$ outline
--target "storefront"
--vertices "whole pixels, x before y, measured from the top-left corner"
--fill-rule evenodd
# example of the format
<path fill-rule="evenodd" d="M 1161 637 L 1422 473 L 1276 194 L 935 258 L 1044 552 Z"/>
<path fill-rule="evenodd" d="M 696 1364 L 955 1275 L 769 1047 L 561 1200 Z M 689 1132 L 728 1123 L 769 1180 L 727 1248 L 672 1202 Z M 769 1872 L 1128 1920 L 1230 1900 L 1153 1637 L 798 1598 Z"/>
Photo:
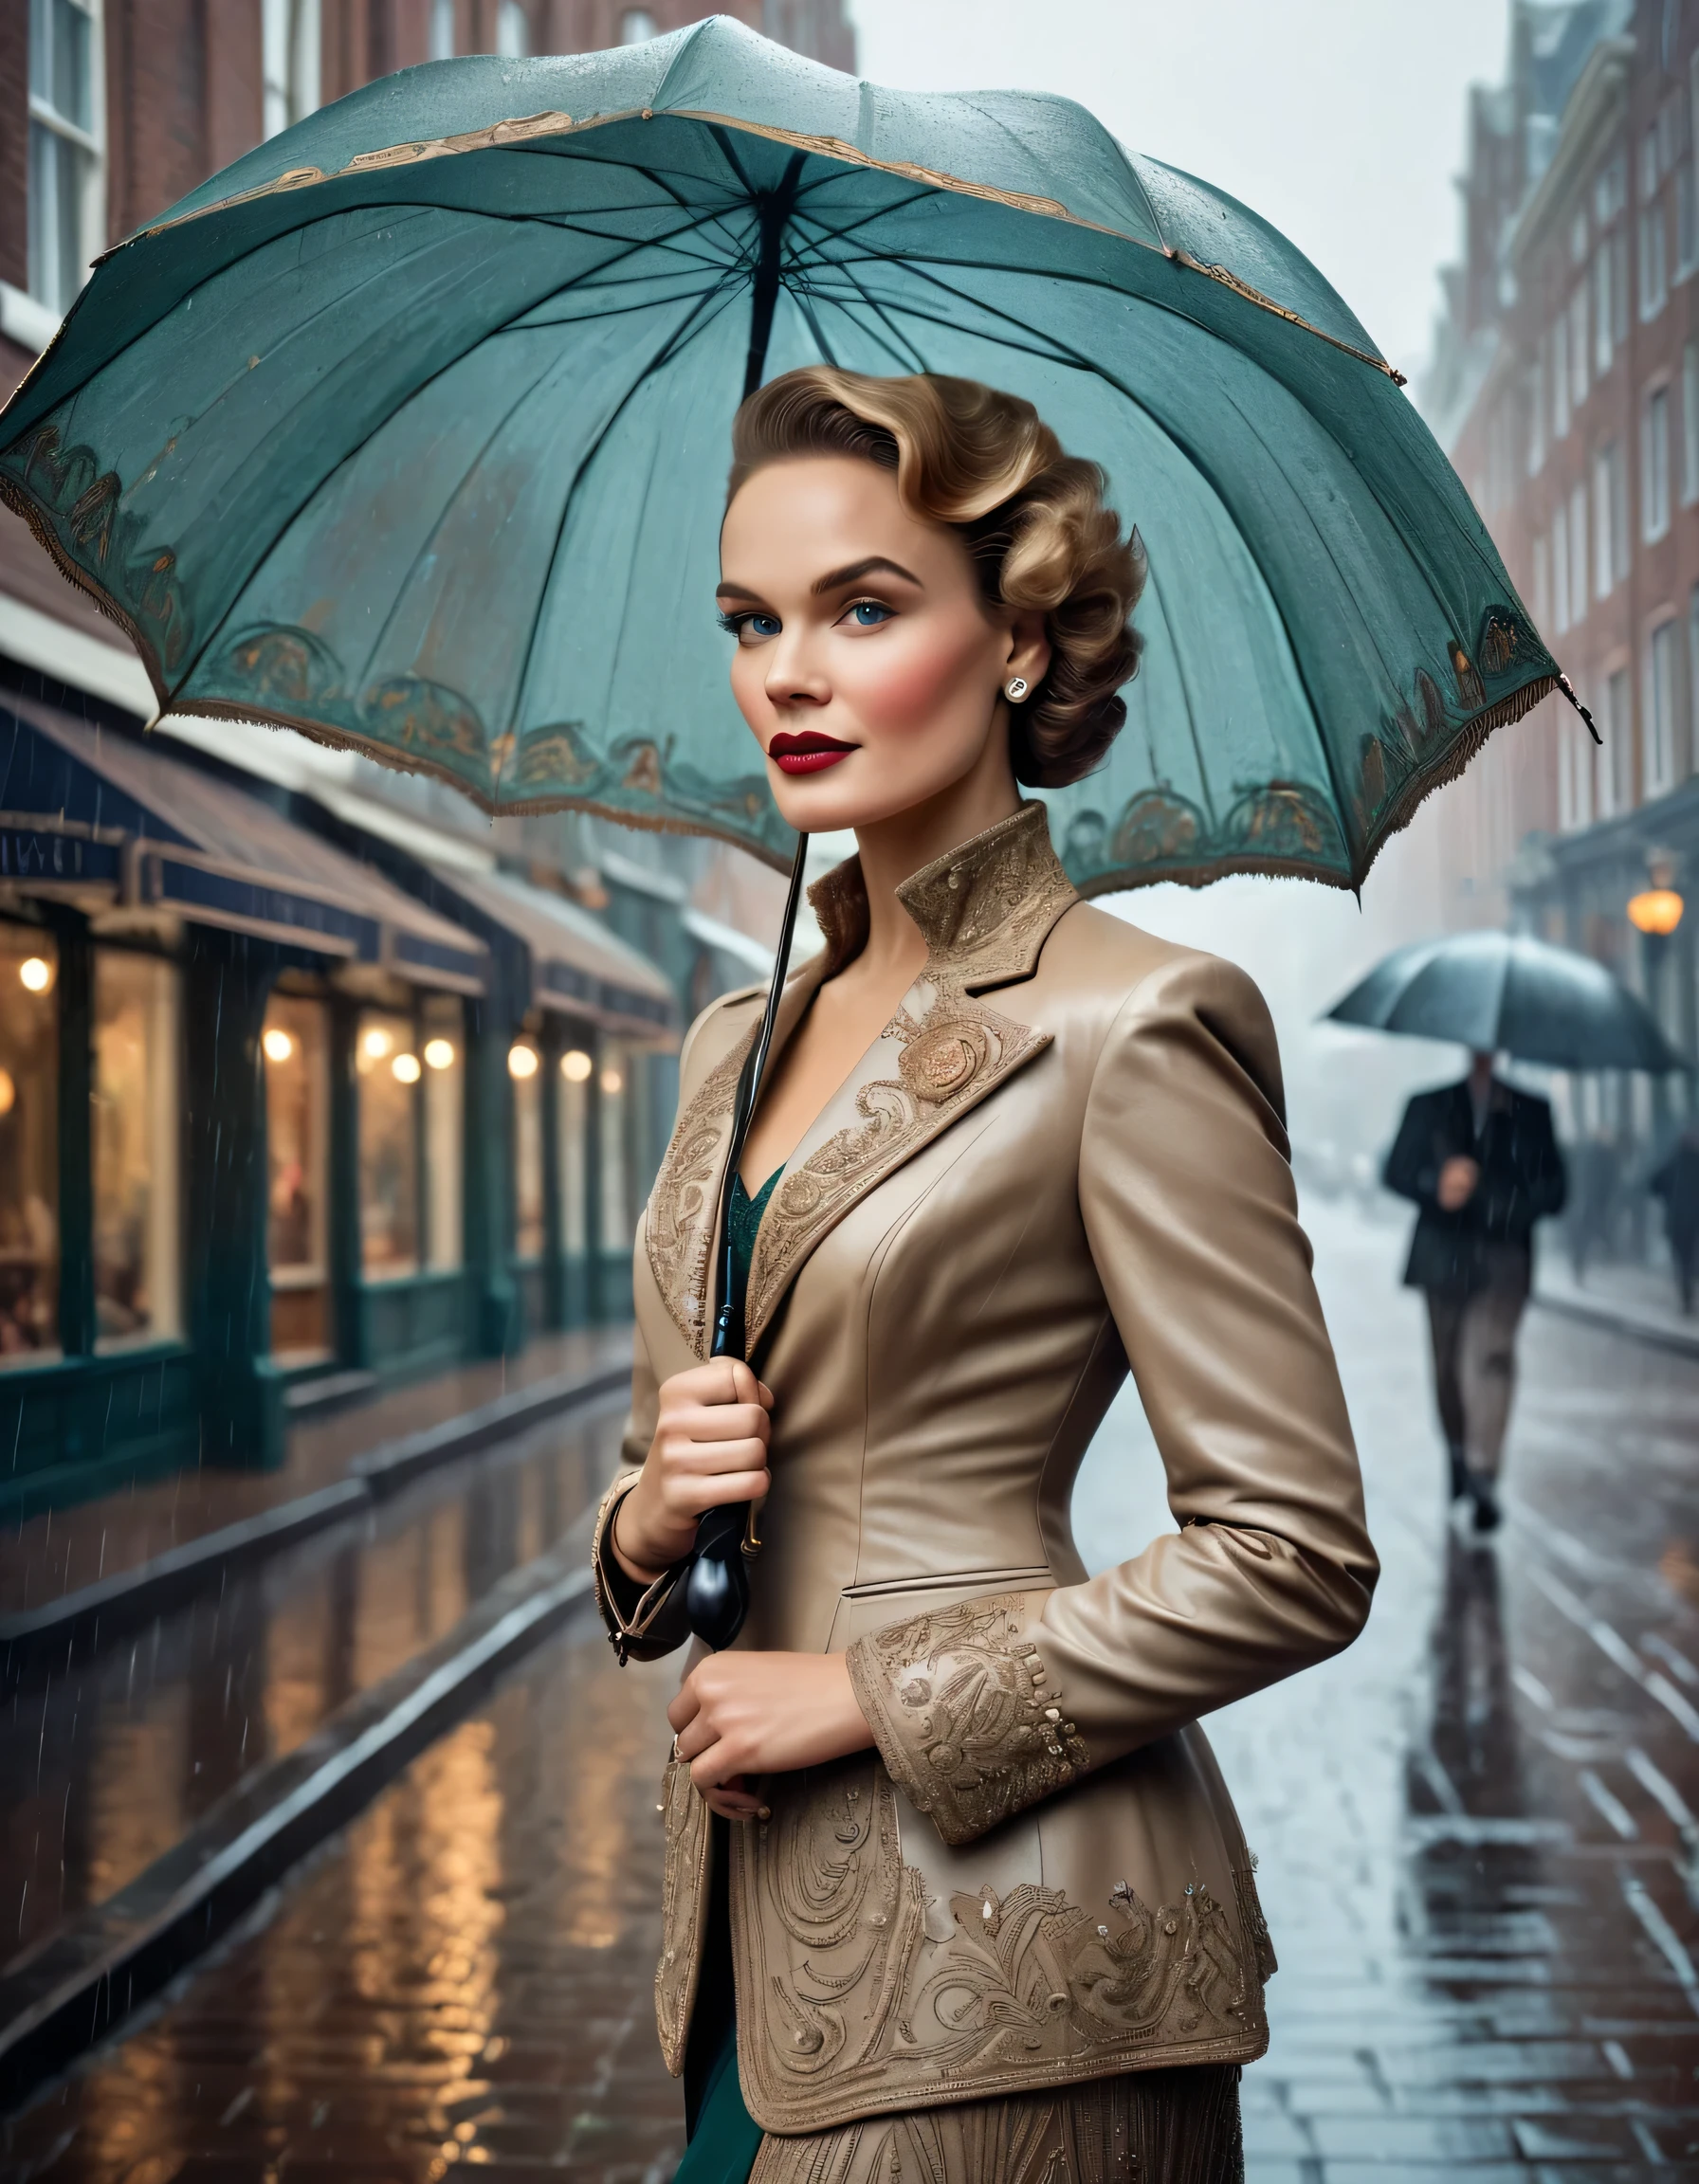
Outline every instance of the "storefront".
<path fill-rule="evenodd" d="M 36 695 L 0 694 L 0 1430 L 12 1456 L 0 1483 L 0 1514 L 9 1519 L 192 1459 L 259 1465 L 279 1460 L 289 1375 L 347 1356 L 372 1281 L 365 1248 L 390 1265 L 410 1252 L 440 1290 L 429 1337 L 412 1331 L 412 1348 L 462 1354 L 477 1314 L 456 1196 L 466 1163 L 458 1105 L 466 1008 L 484 996 L 490 965 L 482 943 L 384 877 L 228 785 L 164 755 L 99 705 L 83 719 Z M 411 1176 L 398 1162 L 395 1111 L 405 1101 L 444 1150 L 441 1188 L 422 1188 L 423 1133 Z M 354 1061 L 381 1032 L 395 1043 L 365 1084 Z M 358 1250 L 339 1232 L 338 1204 L 357 1209 Z"/>

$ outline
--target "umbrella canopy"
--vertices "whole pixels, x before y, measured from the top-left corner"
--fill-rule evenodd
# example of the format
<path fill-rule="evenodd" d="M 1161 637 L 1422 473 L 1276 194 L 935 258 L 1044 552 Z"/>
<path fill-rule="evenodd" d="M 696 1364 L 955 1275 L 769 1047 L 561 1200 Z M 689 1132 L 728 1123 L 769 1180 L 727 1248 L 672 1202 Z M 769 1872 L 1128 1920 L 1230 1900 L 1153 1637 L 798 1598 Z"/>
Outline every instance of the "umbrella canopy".
<path fill-rule="evenodd" d="M 1525 936 L 1481 930 L 1396 949 L 1327 1013 L 1330 1020 L 1407 1035 L 1458 1042 L 1477 1051 L 1507 1051 L 1519 1060 L 1572 1070 L 1620 1069 L 1663 1073 L 1690 1066 L 1672 1046 L 1646 1006 L 1596 960 Z"/>
<path fill-rule="evenodd" d="M 641 46 L 576 58 L 439 62 L 367 86 L 262 145 L 108 255 L 0 421 L 0 492 L 136 641 L 163 708 L 270 720 L 450 779 L 492 810 L 570 808 L 718 834 L 782 863 L 791 844 L 730 696 L 712 596 L 732 412 L 750 386 L 802 362 L 969 375 L 1031 398 L 1072 451 L 1097 458 L 1149 551 L 1144 658 L 1124 735 L 1100 773 L 1051 798 L 1064 860 L 1086 890 L 1259 869 L 1356 884 L 1386 834 L 1493 729 L 1545 695 L 1557 673 L 1458 481 L 1353 315 L 1299 252 L 1237 201 L 1120 145 L 1082 108 L 1027 93 L 904 96 L 823 69 L 720 17 Z"/>

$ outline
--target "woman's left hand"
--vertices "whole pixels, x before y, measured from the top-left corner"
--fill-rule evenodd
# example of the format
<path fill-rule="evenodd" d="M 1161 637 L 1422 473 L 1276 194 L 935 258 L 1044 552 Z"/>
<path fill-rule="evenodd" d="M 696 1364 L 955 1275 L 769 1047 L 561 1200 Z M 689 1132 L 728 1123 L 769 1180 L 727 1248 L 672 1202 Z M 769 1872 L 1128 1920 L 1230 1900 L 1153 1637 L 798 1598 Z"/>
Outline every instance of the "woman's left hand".
<path fill-rule="evenodd" d="M 791 1772 L 868 1748 L 874 1740 L 854 1694 L 844 1655 L 731 1650 L 707 1656 L 689 1673 L 668 1710 L 678 1757 L 689 1761 L 693 1781 L 713 1811 L 728 1818 L 744 1820 L 759 1816 L 762 1800 L 745 1787 L 744 1776 Z"/>

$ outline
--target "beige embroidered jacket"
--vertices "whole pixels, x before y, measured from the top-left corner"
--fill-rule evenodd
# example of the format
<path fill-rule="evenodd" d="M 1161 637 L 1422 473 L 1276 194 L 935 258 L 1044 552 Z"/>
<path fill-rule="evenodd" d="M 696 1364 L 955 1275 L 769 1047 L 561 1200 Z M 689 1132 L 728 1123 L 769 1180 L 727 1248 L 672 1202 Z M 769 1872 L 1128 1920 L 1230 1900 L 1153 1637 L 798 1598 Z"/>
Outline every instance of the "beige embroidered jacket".
<path fill-rule="evenodd" d="M 1234 968 L 1152 937 L 1075 898 L 1035 803 L 906 882 L 901 896 L 929 942 L 927 972 L 792 1157 L 758 1230 L 747 1297 L 752 1354 L 775 1393 L 769 1496 L 742 1646 L 845 1650 L 878 1750 L 767 1784 L 771 1822 L 732 1829 L 731 1915 L 742 2090 L 764 2130 L 801 2134 L 869 2115 L 1163 2066 L 1252 2060 L 1267 2045 L 1261 1982 L 1274 1967 L 1241 1832 L 1197 1717 L 1335 1652 L 1361 1629 L 1376 1574 L 1350 1429 L 1294 1207 L 1273 1030 L 1256 990 Z M 704 1355 L 718 1186 L 737 1075 L 761 1007 L 758 992 L 720 1001 L 695 1026 L 684 1056 L 680 1119 L 635 1247 L 637 1360 L 627 1455 L 639 1464 L 653 1433 L 657 1384 Z M 1161 1454 L 1177 1528 L 1122 1567 L 1087 1580 L 1068 1522 L 1075 1469 L 1130 1364 Z M 656 1994 L 667 2061 L 681 2068 L 706 1911 L 707 1813 L 678 1766 L 667 1779 L 666 1938 Z M 867 904 L 853 859 L 813 891 L 828 950 L 791 979 L 778 1025 L 783 1040 L 820 980 L 862 943 Z M 684 1635 L 669 1577 L 623 1616 L 597 1534 L 598 1592 L 612 1630 L 639 1656 L 665 1652 Z"/>

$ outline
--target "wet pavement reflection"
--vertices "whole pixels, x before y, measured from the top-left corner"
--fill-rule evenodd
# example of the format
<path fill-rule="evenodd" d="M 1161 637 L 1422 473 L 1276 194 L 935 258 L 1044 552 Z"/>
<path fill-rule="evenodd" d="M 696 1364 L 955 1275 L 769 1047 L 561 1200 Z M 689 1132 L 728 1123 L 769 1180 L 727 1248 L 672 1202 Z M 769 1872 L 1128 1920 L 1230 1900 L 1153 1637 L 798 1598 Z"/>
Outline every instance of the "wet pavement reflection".
<path fill-rule="evenodd" d="M 1244 1816 L 1283 1967 L 1270 1989 L 1272 2049 L 1245 2078 L 1249 2184 L 1361 2184 L 1447 2175 L 1458 2184 L 1643 2184 L 1699 2172 L 1699 1365 L 1536 1311 L 1525 1330 L 1523 1398 L 1508 1459 L 1510 1524 L 1486 1546 L 1454 1530 L 1441 1503 L 1442 1459 L 1429 1420 L 1419 1302 L 1396 1287 L 1402 1230 L 1310 1208 L 1323 1286 L 1361 1442 L 1385 1580 L 1365 1638 L 1340 1660 L 1218 1716 L 1211 1731 Z M 599 2184 L 662 2184 L 682 2140 L 679 2097 L 655 2053 L 649 2005 L 661 1859 L 654 1805 L 672 1666 L 619 1671 L 586 1614 L 471 1720 L 425 1755 L 256 1924 L 133 2033 L 0 2133 L 0 2176 L 80 2184 L 174 2184 L 174 2179 L 437 2179 L 461 2163 L 510 2177 L 548 2169 Z M 1124 1405 L 1094 1453 L 1081 1525 L 1106 1558 L 1142 1541 L 1155 1519 L 1148 1442 Z"/>
<path fill-rule="evenodd" d="M 428 1476 L 372 1514 L 232 1575 L 226 1586 L 61 1675 L 43 1668 L 5 1696 L 0 1718 L 0 1964 L 86 1905 L 102 1901 L 165 1851 L 247 1770 L 298 1747 L 342 1702 L 389 1674 L 450 1628 L 502 1575 L 547 1550 L 594 1498 L 614 1463 L 624 1405 L 617 1395 Z"/>

